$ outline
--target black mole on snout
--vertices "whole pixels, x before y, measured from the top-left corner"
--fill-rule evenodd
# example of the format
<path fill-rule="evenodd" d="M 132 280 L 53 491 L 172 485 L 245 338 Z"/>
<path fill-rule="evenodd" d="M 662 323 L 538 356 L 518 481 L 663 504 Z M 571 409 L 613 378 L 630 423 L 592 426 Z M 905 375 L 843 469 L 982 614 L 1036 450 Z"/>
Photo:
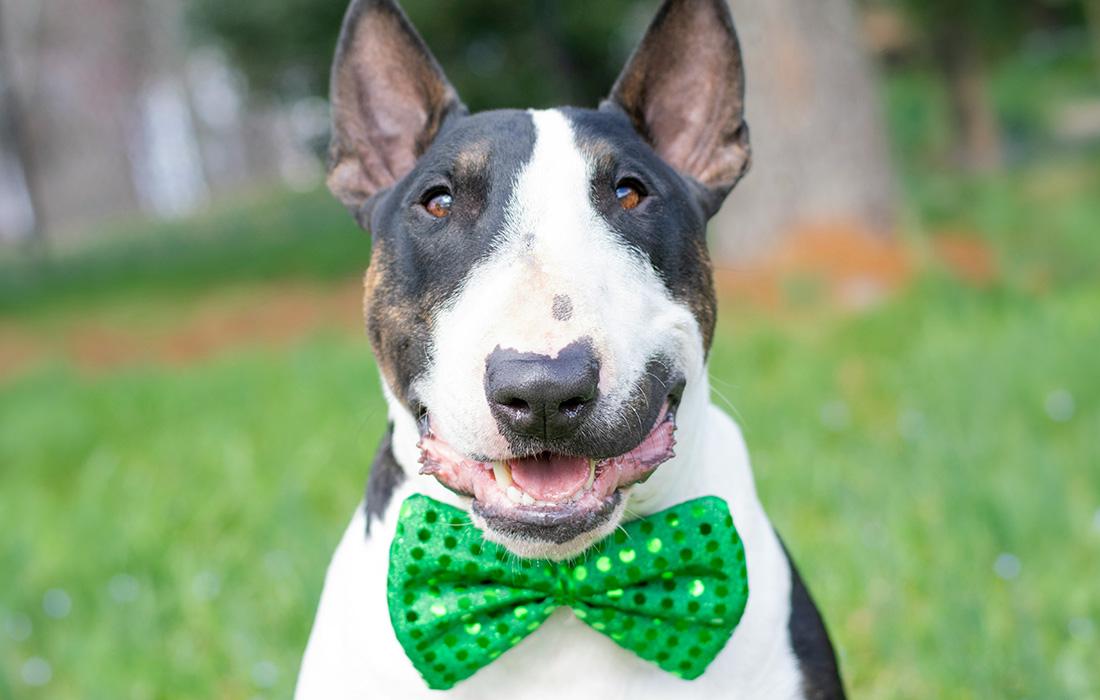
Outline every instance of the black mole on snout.
<path fill-rule="evenodd" d="M 552 312 L 554 319 L 564 322 L 571 319 L 573 311 L 572 303 L 570 297 L 566 295 L 555 295 L 553 299 L 552 308 Z"/>

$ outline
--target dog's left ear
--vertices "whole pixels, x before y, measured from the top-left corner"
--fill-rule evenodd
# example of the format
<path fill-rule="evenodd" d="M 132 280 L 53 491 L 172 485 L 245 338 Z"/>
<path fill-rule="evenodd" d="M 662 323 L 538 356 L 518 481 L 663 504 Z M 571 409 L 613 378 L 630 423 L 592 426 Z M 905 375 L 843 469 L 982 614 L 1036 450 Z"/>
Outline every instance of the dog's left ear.
<path fill-rule="evenodd" d="M 394 0 L 352 0 L 344 20 L 333 67 L 331 84 L 332 136 L 329 151 L 328 187 L 361 220 L 363 205 L 374 195 L 402 179 L 432 142 L 449 115 L 466 112 L 455 91 L 425 44 Z"/>
<path fill-rule="evenodd" d="M 747 170 L 751 159 L 748 127 L 743 118 L 744 74 L 740 46 L 726 0 L 665 0 L 642 40 L 616 82 L 603 108 L 614 105 L 626 112 L 636 129 L 660 155 L 682 174 L 690 177 L 705 187 L 705 205 L 712 216 L 733 187 Z"/>

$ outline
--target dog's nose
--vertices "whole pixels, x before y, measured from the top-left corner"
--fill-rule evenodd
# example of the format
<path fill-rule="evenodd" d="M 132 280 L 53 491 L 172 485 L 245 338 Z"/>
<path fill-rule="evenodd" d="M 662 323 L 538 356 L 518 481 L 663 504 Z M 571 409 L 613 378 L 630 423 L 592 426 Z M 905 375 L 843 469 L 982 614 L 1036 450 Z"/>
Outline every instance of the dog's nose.
<path fill-rule="evenodd" d="M 575 433 L 596 402 L 599 377 L 599 361 L 588 342 L 578 341 L 563 348 L 556 357 L 497 348 L 486 359 L 485 390 L 491 410 L 502 431 L 526 437 L 545 439 L 562 439 Z"/>

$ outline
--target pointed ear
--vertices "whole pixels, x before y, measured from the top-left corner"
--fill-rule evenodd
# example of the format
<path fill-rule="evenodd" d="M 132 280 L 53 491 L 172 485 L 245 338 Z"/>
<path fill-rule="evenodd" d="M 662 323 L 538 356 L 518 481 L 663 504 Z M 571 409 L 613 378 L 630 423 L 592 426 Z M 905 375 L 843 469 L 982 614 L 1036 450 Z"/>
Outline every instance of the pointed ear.
<path fill-rule="evenodd" d="M 353 212 L 357 212 L 370 197 L 394 184 L 407 174 L 435 137 L 447 116 L 466 111 L 436 61 L 405 15 L 393 0 L 352 0 L 343 24 L 333 67 L 331 87 L 332 139 L 330 144 L 327 183 L 330 190 Z"/>
<path fill-rule="evenodd" d="M 743 117 L 744 75 L 740 46 L 726 0 L 666 0 L 614 86 L 608 102 L 624 110 L 636 129 L 671 166 L 705 186 L 708 194 L 708 206 L 712 215 L 750 165 L 749 131 Z"/>

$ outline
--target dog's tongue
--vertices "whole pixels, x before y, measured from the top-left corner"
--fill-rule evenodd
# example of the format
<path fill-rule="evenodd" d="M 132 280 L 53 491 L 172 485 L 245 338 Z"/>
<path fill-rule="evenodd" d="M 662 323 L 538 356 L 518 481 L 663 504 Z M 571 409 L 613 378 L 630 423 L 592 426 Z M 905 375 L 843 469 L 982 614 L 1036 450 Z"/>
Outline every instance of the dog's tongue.
<path fill-rule="evenodd" d="M 535 499 L 553 502 L 565 500 L 581 490 L 589 476 L 589 464 L 587 459 L 552 455 L 510 461 L 512 479 L 520 489 Z"/>

